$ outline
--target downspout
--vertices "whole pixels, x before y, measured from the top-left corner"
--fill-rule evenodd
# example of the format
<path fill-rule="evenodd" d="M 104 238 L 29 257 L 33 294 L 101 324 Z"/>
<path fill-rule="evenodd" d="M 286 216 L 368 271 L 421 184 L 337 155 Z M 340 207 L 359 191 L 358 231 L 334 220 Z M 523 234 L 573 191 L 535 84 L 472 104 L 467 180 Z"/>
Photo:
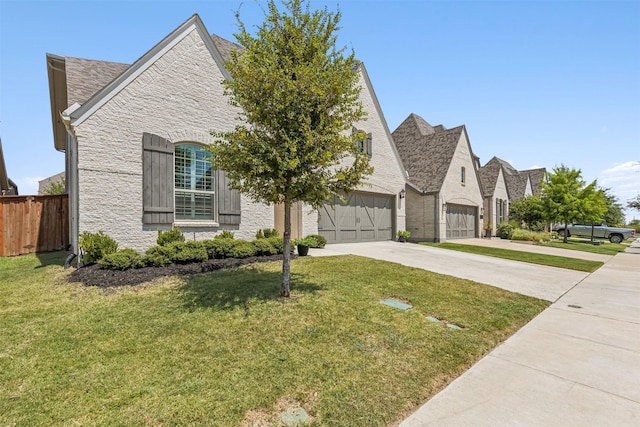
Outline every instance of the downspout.
<path fill-rule="evenodd" d="M 71 123 L 71 114 L 81 106 L 77 103 L 75 103 L 64 111 L 60 113 L 61 120 L 65 127 L 67 134 L 67 141 L 65 151 L 65 175 L 66 181 L 65 185 L 69 199 L 69 238 L 72 253 L 67 258 L 65 262 L 65 268 L 71 266 L 74 259 L 78 263 L 81 259 L 76 259 L 80 249 L 77 247 L 78 239 L 78 197 L 77 148 L 77 139 Z M 69 150 L 69 143 L 74 143 L 75 145 L 74 150 Z M 66 168 L 74 168 L 76 173 L 73 173 Z M 69 156 L 75 156 L 75 163 Z M 75 211 L 75 222 L 73 214 Z M 57 150 L 62 152 L 64 150 Z M 69 179 L 72 177 L 76 179 Z"/>

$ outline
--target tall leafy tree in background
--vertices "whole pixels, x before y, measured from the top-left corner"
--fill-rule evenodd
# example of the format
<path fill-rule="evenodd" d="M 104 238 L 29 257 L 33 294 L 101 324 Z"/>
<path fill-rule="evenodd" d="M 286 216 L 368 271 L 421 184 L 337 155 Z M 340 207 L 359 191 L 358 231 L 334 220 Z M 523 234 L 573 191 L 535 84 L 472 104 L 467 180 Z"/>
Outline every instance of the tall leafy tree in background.
<path fill-rule="evenodd" d="M 603 191 L 597 187 L 597 181 L 586 184 L 581 175 L 581 171 L 562 165 L 553 169 L 551 173 L 547 172 L 541 184 L 541 204 L 543 216 L 551 222 L 561 222 L 566 230 L 569 223 L 578 222 L 587 222 L 591 223 L 602 221 L 607 209 L 606 199 Z M 567 233 L 564 233 L 563 241 L 567 243 Z"/>
<path fill-rule="evenodd" d="M 537 195 L 533 195 L 512 202 L 509 206 L 509 219 L 527 224 L 528 229 L 531 230 L 533 224 L 543 221 L 542 209 L 541 204 L 541 200 Z"/>
<path fill-rule="evenodd" d="M 235 34 L 237 42 L 243 49 L 232 53 L 232 60 L 225 65 L 232 79 L 223 82 L 230 104 L 241 108 L 240 118 L 245 122 L 230 132 L 211 132 L 217 138 L 210 148 L 213 164 L 227 172 L 231 187 L 239 190 L 259 203 L 284 204 L 284 247 L 281 296 L 288 297 L 290 292 L 291 205 L 300 201 L 318 208 L 333 195 L 355 189 L 372 170 L 366 155 L 359 153 L 351 131 L 353 123 L 366 117 L 359 99 L 360 91 L 358 65 L 353 52 L 344 56 L 344 49 L 335 48 L 341 15 L 327 10 L 310 11 L 308 3 L 298 0 L 283 1 L 284 11 L 279 10 L 274 1 L 269 0 L 264 21 L 258 28 L 255 36 L 249 33 L 237 12 L 239 33 Z"/>
<path fill-rule="evenodd" d="M 627 207 L 633 209 L 638 210 L 640 213 L 640 194 L 638 195 L 637 195 L 635 199 L 629 200 L 627 203 Z"/>
<path fill-rule="evenodd" d="M 607 210 L 604 216 L 604 222 L 610 225 L 621 225 L 625 223 L 625 217 L 623 207 L 619 202 L 617 197 L 611 193 L 611 188 L 603 188 L 602 190 L 605 198 L 607 206 Z"/>

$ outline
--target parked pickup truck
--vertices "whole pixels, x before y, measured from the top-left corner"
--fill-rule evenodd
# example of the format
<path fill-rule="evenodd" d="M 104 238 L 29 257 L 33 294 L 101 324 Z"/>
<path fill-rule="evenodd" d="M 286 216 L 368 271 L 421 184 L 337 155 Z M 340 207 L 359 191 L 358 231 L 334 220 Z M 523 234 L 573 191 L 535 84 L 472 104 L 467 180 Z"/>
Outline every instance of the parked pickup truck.
<path fill-rule="evenodd" d="M 593 238 L 606 238 L 612 243 L 620 243 L 626 239 L 635 237 L 635 229 L 610 227 L 603 223 L 604 224 L 593 226 Z M 568 237 L 573 236 L 588 237 L 592 236 L 592 225 L 576 224 L 571 224 L 567 226 L 566 232 Z M 564 224 L 555 229 L 558 233 L 560 237 L 564 237 L 565 231 Z"/>

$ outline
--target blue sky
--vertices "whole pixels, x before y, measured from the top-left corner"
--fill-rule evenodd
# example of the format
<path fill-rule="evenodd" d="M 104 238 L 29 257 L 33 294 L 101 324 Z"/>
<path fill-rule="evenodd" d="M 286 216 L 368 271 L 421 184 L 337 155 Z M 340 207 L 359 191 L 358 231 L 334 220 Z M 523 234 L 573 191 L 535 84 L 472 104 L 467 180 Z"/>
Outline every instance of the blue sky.
<path fill-rule="evenodd" d="M 549 170 L 562 164 L 581 170 L 586 181 L 597 179 L 601 186 L 610 188 L 623 204 L 640 193 L 640 1 L 339 1 L 312 1 L 312 7 L 340 8 L 343 16 L 339 44 L 351 47 L 365 64 L 391 132 L 412 112 L 432 123 L 451 127 L 466 124 L 472 148 L 483 164 L 496 155 L 520 170 L 543 166 Z M 18 184 L 21 194 L 36 194 L 38 180 L 64 170 L 64 155 L 53 148 L 45 53 L 119 62 L 132 63 L 193 14 L 198 13 L 209 31 L 231 40 L 236 29 L 234 12 L 242 4 L 240 0 L 177 1 L 59 1 L 0 0 L 0 132 L 9 176 Z M 245 0 L 240 9 L 241 17 L 249 27 L 262 22 L 262 11 L 253 0 Z M 640 218 L 640 213 L 627 210 L 627 219 Z"/>

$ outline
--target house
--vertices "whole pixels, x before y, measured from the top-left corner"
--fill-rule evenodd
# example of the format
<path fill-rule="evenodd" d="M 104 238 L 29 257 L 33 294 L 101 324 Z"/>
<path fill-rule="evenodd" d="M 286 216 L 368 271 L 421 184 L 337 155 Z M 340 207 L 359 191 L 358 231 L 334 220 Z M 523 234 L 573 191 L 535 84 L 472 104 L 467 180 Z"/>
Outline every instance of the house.
<path fill-rule="evenodd" d="M 506 161 L 494 156 L 484 166 L 480 167 L 479 172 L 485 193 L 484 211 L 485 215 L 485 222 L 495 231 L 499 223 L 508 220 L 509 207 L 510 203 L 539 192 L 541 182 L 546 172 L 546 168 L 541 168 L 519 171 Z"/>
<path fill-rule="evenodd" d="M 229 76 L 223 65 L 236 45 L 208 32 L 198 15 L 194 15 L 131 65 L 47 54 L 50 96 L 55 148 L 65 153 L 66 163 L 65 177 L 70 203 L 70 243 L 77 254 L 79 235 L 83 232 L 105 231 L 121 246 L 143 251 L 155 244 L 158 230 L 179 227 L 188 238 L 198 240 L 212 238 L 223 230 L 233 231 L 238 238 L 253 239 L 257 230 L 282 226 L 282 207 L 257 203 L 229 188 L 225 172 L 212 169 L 205 146 L 214 141 L 208 130 L 229 131 L 238 124 L 238 110 L 227 102 L 221 81 Z M 399 202 L 399 192 L 404 188 L 405 176 L 365 69 L 361 64 L 362 103 L 369 115 L 367 120 L 354 125 L 371 135 L 368 145 L 375 172 L 358 191 L 348 195 L 347 203 L 326 204 L 320 213 L 305 205 L 297 205 L 293 211 L 293 236 L 321 233 L 331 241 L 359 241 L 392 239 L 396 229 L 404 229 L 404 208 Z"/>
<path fill-rule="evenodd" d="M 18 187 L 8 176 L 2 148 L 2 142 L 0 138 L 0 196 L 11 195 L 18 195 Z"/>
<path fill-rule="evenodd" d="M 41 195 L 47 194 L 51 194 L 50 191 L 53 187 L 51 186 L 56 186 L 63 190 L 64 190 L 65 180 L 65 171 L 64 171 L 38 181 L 38 194 Z"/>
<path fill-rule="evenodd" d="M 411 240 L 443 242 L 449 239 L 479 237 L 483 212 L 483 191 L 477 168 L 477 163 L 472 151 L 466 129 L 464 125 L 449 129 L 441 125 L 432 126 L 417 114 L 410 114 L 398 127 L 392 135 L 403 163 L 408 173 L 406 189 L 406 229 L 411 232 Z"/>

